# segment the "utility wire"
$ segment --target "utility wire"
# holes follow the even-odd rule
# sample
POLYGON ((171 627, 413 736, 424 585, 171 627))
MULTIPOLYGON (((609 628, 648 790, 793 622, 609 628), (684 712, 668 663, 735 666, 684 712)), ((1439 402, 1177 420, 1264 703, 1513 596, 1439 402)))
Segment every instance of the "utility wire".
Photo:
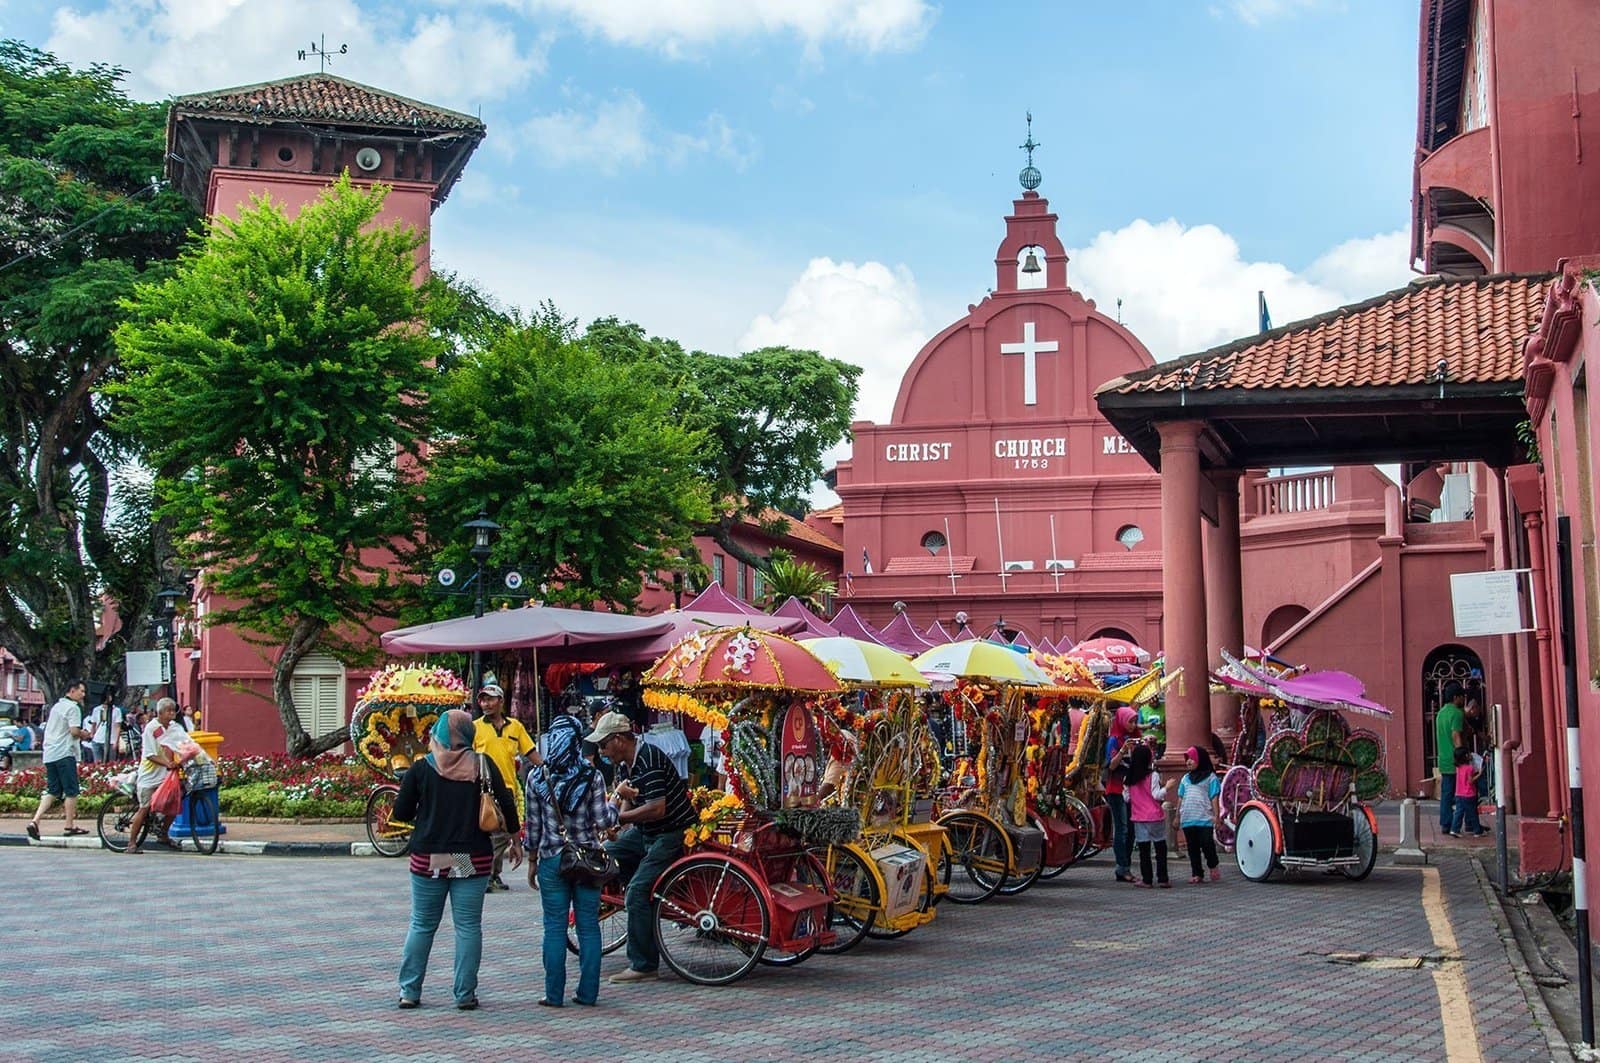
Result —
POLYGON ((0 266, 0 274, 21 263, 29 260, 52 249, 67 238, 142 195, 156 191, 160 188, 160 181, 152 180, 150 184, 112 204, 79 224, 59 234, 44 244, 0 266))

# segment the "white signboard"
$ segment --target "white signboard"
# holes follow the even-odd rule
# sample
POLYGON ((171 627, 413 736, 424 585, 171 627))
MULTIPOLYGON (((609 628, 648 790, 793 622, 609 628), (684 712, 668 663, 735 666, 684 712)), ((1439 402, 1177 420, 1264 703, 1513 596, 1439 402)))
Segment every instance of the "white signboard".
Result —
POLYGON ((1457 637, 1463 637, 1509 634, 1533 630, 1535 623, 1523 603, 1522 585, 1531 578, 1531 570, 1520 569, 1451 574, 1451 594, 1455 633, 1457 637))
POLYGON ((126 685, 130 687, 165 685, 171 681, 171 673, 168 656, 166 650, 134 651, 125 654, 125 675, 126 685))

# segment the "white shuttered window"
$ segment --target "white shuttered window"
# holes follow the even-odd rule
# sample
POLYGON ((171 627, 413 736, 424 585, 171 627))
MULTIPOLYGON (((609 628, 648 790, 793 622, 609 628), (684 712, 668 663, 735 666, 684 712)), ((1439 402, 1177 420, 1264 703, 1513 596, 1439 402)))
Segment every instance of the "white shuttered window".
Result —
POLYGON ((299 664, 292 679, 292 696, 301 724, 311 737, 317 738, 348 725, 345 703, 345 673, 343 664, 326 654, 314 654, 306 656, 299 664))

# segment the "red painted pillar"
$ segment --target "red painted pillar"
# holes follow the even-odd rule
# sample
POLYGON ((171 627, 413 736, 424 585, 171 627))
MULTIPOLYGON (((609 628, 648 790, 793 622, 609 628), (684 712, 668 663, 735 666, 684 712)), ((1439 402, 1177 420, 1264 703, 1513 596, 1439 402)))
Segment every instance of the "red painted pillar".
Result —
MULTIPOLYGON (((1205 596, 1207 616, 1207 665, 1213 667, 1221 665, 1220 651, 1226 650, 1235 657, 1242 657, 1244 641, 1241 574, 1239 470, 1223 470, 1210 474, 1217 496, 1217 527, 1205 529, 1205 596)), ((1237 728, 1239 698, 1230 693, 1212 693, 1209 700, 1210 729, 1229 743, 1237 728)))
POLYGON ((1192 745, 1207 746, 1210 721, 1207 667, 1205 580, 1200 505, 1200 458, 1198 446, 1202 424, 1193 420, 1160 423, 1164 651, 1167 670, 1183 669, 1183 676, 1166 691, 1167 761, 1181 764, 1184 749, 1192 745))

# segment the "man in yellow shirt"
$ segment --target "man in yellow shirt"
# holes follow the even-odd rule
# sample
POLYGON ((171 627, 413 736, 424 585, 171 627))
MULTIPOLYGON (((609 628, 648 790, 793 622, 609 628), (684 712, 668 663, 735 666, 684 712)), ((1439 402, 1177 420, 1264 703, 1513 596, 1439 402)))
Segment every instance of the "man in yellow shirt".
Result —
MULTIPOLYGON (((528 757, 534 764, 541 763, 535 744, 521 723, 506 716, 504 690, 490 677, 478 694, 479 717, 475 722, 474 750, 482 753, 497 766, 502 778, 509 781, 519 810, 525 807, 520 778, 516 762, 518 756, 528 757)), ((488 888, 489 892, 505 891, 509 888, 501 878, 502 862, 510 842, 510 835, 504 832, 495 832, 491 835, 494 854, 492 874, 488 888)))

